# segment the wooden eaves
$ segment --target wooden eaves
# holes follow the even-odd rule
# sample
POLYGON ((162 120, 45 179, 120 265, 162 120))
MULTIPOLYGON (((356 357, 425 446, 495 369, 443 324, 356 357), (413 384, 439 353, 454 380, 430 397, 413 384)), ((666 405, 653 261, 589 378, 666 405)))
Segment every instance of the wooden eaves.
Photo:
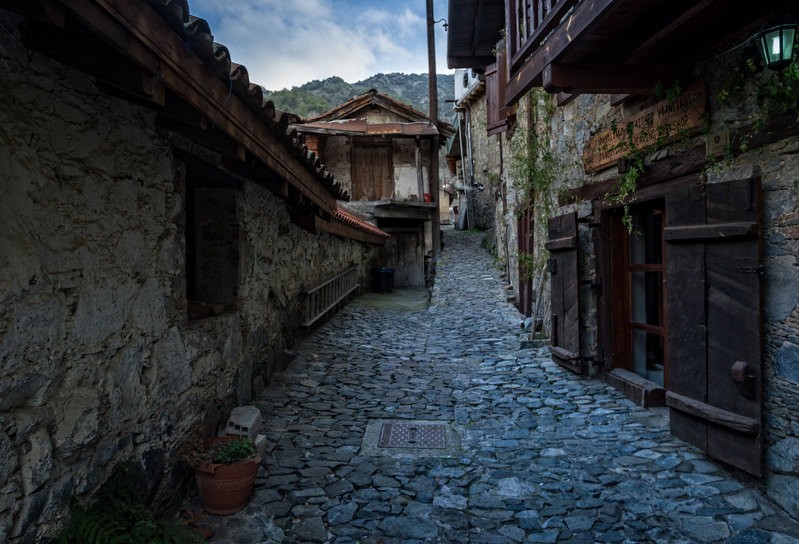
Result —
POLYGON ((167 127, 219 152, 234 171, 261 172, 255 180, 312 214, 330 218, 336 213, 336 199, 348 200, 349 196, 314 154, 303 147, 299 136, 288 128, 294 117, 275 110, 272 104, 263 100, 263 89, 250 83, 245 68, 231 63, 226 48, 214 42, 206 22, 189 16, 185 0, 141 2, 125 0, 14 0, 8 7, 27 16, 25 38, 30 45, 60 61, 97 77, 98 81, 155 110, 167 127))

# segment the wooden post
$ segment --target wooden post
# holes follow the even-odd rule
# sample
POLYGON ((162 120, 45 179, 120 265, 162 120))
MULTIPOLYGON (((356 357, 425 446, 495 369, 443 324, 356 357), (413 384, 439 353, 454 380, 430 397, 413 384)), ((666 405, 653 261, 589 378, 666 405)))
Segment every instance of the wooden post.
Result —
MULTIPOLYGON (((441 242, 440 237, 439 186, 439 158, 438 154, 439 148, 439 137, 437 133, 431 141, 429 188, 431 195, 431 200, 435 205, 432 221, 432 241, 433 245, 432 260, 434 267, 437 262, 441 242)), ((427 23, 428 59, 429 93, 429 118, 438 127, 437 74, 436 76, 434 22, 433 0, 426 0, 427 23)))

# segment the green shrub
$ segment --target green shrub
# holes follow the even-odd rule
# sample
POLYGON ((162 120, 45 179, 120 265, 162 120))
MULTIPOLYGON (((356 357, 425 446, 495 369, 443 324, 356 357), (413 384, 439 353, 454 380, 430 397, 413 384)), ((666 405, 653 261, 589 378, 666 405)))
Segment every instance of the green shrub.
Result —
POLYGON ((71 507, 69 524, 55 537, 53 544, 189 544, 201 542, 200 536, 189 529, 169 520, 155 518, 149 508, 144 505, 136 488, 136 476, 141 472, 134 464, 126 464, 116 467, 110 478, 100 489, 91 503, 84 505, 74 502, 71 507))

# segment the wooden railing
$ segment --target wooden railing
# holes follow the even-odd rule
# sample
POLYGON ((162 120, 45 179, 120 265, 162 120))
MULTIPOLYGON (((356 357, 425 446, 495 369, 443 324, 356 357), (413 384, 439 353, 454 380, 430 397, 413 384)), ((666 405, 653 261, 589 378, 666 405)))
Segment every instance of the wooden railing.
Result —
POLYGON ((359 287, 358 278, 358 271, 356 267, 352 267, 331 279, 308 291, 306 301, 303 326, 309 326, 315 322, 342 300, 349 294, 359 287))
POLYGON ((565 15, 577 4, 579 0, 507 0, 512 8, 508 14, 510 19, 509 26, 510 65, 512 70, 518 68, 534 49, 538 47, 543 39, 558 26, 565 15))

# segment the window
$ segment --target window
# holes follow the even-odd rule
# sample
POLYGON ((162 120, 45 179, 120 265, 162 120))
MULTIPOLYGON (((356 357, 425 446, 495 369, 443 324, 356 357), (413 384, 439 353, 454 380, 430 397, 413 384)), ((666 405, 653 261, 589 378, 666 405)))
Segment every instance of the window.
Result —
POLYGON ((624 303, 618 306, 618 318, 614 331, 616 350, 614 358, 614 366, 627 369, 663 387, 666 381, 665 362, 665 342, 666 328, 664 320, 664 274, 663 247, 664 205, 661 201, 631 208, 632 231, 628 232, 621 222, 621 218, 617 216, 615 230, 618 243, 613 245, 614 291, 624 303))
POLYGON ((235 309, 238 292, 239 272, 239 232, 236 208, 236 186, 234 182, 220 180, 215 176, 201 175, 189 169, 186 194, 186 276, 189 319, 196 319, 220 314, 235 309))

